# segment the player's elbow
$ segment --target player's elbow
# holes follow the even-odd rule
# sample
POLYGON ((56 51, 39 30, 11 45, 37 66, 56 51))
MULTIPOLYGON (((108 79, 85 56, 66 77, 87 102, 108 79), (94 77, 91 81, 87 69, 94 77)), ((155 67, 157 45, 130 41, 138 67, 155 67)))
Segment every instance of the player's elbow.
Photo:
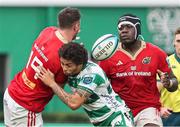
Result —
POLYGON ((82 105, 80 104, 76 104, 78 103, 74 104, 69 104, 69 106, 72 110, 76 110, 82 105))
POLYGON ((73 110, 76 110, 80 107, 71 106, 73 107, 69 107, 73 110))
POLYGON ((79 94, 75 93, 75 94, 71 96, 71 98, 68 103, 68 106, 73 110, 75 110, 79 108, 80 106, 81 108, 81 106, 84 102, 84 98, 80 97, 79 94))

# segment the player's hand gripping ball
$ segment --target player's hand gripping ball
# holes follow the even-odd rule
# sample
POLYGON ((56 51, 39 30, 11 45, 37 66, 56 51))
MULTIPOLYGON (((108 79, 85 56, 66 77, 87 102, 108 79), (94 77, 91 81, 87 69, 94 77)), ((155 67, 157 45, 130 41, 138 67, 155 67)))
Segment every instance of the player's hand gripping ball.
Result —
POLYGON ((91 51, 91 55, 93 58, 94 59, 98 61, 104 60, 107 59, 113 55, 118 47, 119 43, 118 41, 118 37, 114 35, 110 34, 106 34, 97 39, 93 46, 91 51))

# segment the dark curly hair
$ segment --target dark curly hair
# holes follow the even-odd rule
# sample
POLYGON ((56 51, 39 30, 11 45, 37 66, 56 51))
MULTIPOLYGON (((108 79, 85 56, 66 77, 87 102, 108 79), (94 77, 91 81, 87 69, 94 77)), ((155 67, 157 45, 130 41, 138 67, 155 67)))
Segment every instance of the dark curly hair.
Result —
POLYGON ((74 64, 78 65, 83 64, 83 65, 87 63, 88 59, 88 55, 87 50, 84 48, 85 47, 79 44, 74 42, 69 42, 71 43, 65 44, 59 49, 59 56, 67 60, 71 60, 74 64))

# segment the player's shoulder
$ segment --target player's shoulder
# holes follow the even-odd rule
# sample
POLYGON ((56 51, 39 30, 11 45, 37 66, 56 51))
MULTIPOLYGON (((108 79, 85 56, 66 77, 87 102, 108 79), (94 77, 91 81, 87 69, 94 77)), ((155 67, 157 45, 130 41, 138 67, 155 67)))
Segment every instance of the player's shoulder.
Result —
POLYGON ((164 55, 165 51, 156 45, 149 42, 146 42, 146 47, 153 51, 155 53, 163 53, 164 55))
POLYGON ((153 44, 150 42, 146 42, 146 46, 149 48, 151 48, 157 50, 161 50, 157 45, 153 44))
POLYGON ((176 61, 176 59, 175 54, 171 54, 170 57, 169 55, 167 59, 172 62, 176 61))
POLYGON ((94 62, 89 60, 86 65, 85 69, 89 71, 89 70, 93 70, 98 68, 100 66, 94 62))
POLYGON ((55 31, 57 30, 57 27, 51 26, 47 27, 45 27, 42 31, 42 32, 55 31))
POLYGON ((54 35, 52 34, 58 29, 56 27, 50 26, 52 27, 47 27, 43 29, 40 33, 38 37, 38 39, 43 39, 48 37, 49 39, 50 35, 54 35))
POLYGON ((96 73, 100 73, 102 70, 100 66, 98 64, 91 61, 87 61, 89 62, 87 63, 85 69, 87 74, 88 73, 94 73, 94 70, 96 70, 96 73))
POLYGON ((171 54, 168 58, 169 59, 174 59, 175 58, 175 54, 171 54))

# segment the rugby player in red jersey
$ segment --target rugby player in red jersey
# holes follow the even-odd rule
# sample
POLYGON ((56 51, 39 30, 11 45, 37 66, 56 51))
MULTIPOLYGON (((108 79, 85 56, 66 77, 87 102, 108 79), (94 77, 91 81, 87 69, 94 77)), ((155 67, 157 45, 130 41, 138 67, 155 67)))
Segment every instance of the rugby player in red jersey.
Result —
POLYGON ((162 84, 170 91, 175 91, 177 88, 177 80, 169 67, 166 61, 167 56, 165 52, 156 46, 150 43, 142 41, 140 38, 141 36, 141 29, 140 27, 141 23, 140 19, 136 16, 131 14, 127 14, 119 18, 118 24, 118 29, 120 40, 120 47, 112 57, 106 60, 100 62, 99 64, 103 69, 106 73, 110 80, 113 88, 116 93, 118 93, 121 98, 125 100, 126 103, 133 113, 135 122, 135 126, 141 127, 144 126, 162 126, 162 121, 160 115, 159 110, 161 106, 159 99, 160 99, 159 92, 156 85, 156 74, 158 73, 160 76, 162 84))
POLYGON ((69 7, 62 9, 58 15, 58 19, 59 27, 48 27, 44 29, 33 43, 32 48, 29 59, 26 66, 23 70, 16 74, 14 78, 10 83, 4 95, 4 121, 5 125, 11 127, 11 126, 26 127, 26 126, 30 127, 34 126, 38 127, 43 126, 43 122, 41 113, 43 110, 46 104, 50 101, 54 94, 51 88, 44 85, 43 82, 38 79, 36 71, 38 66, 40 65, 46 68, 48 68, 53 72, 55 76, 55 80, 56 80, 58 84, 64 84, 67 78, 64 74, 60 63, 60 59, 58 53, 58 49, 64 44, 72 41, 76 36, 80 30, 80 11, 76 8, 71 8, 69 7))

